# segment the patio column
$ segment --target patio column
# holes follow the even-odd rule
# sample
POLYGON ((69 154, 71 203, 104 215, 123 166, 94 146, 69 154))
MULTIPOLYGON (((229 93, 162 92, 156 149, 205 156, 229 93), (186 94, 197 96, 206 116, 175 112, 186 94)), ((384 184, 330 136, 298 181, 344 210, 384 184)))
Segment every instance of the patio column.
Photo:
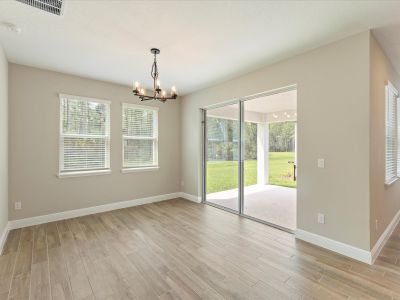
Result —
POLYGON ((297 120, 295 123, 295 135, 294 139, 295 143, 295 164, 297 164, 297 120))
POLYGON ((269 123, 258 123, 257 126, 257 184, 262 185, 268 184, 268 170, 269 148, 269 123))

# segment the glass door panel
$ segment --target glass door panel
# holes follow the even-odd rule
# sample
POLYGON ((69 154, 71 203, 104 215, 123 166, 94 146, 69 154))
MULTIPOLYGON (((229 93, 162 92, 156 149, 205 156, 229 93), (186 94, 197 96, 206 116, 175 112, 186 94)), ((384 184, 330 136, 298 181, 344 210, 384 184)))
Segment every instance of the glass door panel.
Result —
POLYGON ((297 95, 296 90, 254 99, 243 102, 244 111, 243 136, 243 157, 244 161, 243 174, 244 178, 243 201, 243 214, 286 229, 294 230, 296 226, 296 166, 295 147, 296 141, 297 95))
POLYGON ((206 159, 205 163, 206 175, 206 201, 212 204, 217 205, 230 210, 238 211, 239 207, 239 148, 240 144, 239 137, 239 104, 233 104, 213 109, 209 109, 205 111, 205 119, 206 159))

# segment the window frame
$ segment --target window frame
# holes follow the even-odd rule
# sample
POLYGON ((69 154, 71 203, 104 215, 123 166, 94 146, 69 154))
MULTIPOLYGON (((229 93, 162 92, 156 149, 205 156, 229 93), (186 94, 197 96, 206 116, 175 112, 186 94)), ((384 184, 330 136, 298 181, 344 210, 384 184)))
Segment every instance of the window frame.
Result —
POLYGON ((396 103, 397 113, 396 115, 397 119, 397 141, 397 179, 399 179, 400 177, 400 99, 399 94, 396 89, 397 95, 396 103))
POLYGON ((59 94, 59 159, 58 176, 59 178, 78 177, 83 176, 102 175, 111 173, 111 166, 110 162, 111 152, 111 101, 107 100, 87 97, 78 96, 66 94, 59 94), (63 99, 69 99, 106 104, 108 108, 107 119, 108 117, 108 122, 106 122, 106 126, 105 135, 94 135, 72 134, 63 134, 63 117, 64 111, 62 103, 63 99), (105 168, 87 169, 75 170, 67 171, 63 170, 64 160, 64 137, 75 137, 80 138, 89 137, 104 138, 106 146, 105 156, 105 168))
POLYGON ((399 92, 389 80, 385 88, 385 185, 389 186, 398 180, 400 176, 400 114, 400 105, 399 92), (391 114, 390 98, 392 95, 396 97, 394 105, 395 126, 394 124, 395 132, 393 137, 395 140, 395 154, 392 162, 395 166, 395 174, 391 178, 387 178, 388 160, 388 148, 389 124, 389 118, 391 114))
POLYGON ((126 173, 148 171, 155 171, 159 170, 159 153, 158 149, 159 145, 159 128, 158 124, 159 120, 159 107, 149 106, 129 103, 123 102, 121 106, 122 107, 121 120, 122 154, 122 164, 121 173, 126 173), (123 129, 124 127, 124 111, 126 107, 144 110, 149 110, 153 112, 153 137, 129 136, 124 135, 123 129), (134 166, 136 167, 129 166, 125 166, 125 143, 124 143, 126 139, 133 140, 153 140, 153 164, 144 166, 134 166))

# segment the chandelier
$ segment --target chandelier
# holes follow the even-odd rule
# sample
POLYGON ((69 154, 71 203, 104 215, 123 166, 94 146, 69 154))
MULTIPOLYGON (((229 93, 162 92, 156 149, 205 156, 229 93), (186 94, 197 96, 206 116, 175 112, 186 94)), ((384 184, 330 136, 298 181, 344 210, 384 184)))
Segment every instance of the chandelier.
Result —
POLYGON ((151 76, 153 79, 153 90, 148 95, 144 88, 140 86, 140 83, 136 81, 134 82, 133 91, 134 95, 138 96, 142 101, 153 100, 158 100, 164 102, 169 99, 176 99, 178 95, 177 94, 175 86, 172 86, 170 93, 165 90, 161 89, 160 82, 158 78, 157 56, 160 52, 160 50, 156 48, 151 48, 151 52, 154 56, 154 60, 151 71, 151 76))

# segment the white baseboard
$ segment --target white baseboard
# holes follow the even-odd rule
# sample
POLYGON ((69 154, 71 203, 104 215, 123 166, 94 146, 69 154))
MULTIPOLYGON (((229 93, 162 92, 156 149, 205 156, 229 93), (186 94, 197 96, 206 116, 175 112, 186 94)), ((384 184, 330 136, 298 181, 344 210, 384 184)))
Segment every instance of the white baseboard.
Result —
POLYGON ((354 259, 368 264, 372 264, 372 259, 371 252, 334 240, 309 232, 297 229, 295 233, 296 238, 310 243, 318 246, 332 251, 354 259))
MULTIPOLYGON (((181 192, 176 193, 166 194, 131 200, 112 203, 91 207, 38 216, 22 219, 9 221, 0 236, 0 254, 1 254, 9 232, 9 230, 56 221, 109 211, 167 200, 181 197, 196 203, 201 203, 201 197, 181 192)), ((354 259, 371 265, 379 255, 380 252, 398 224, 400 220, 400 209, 374 246, 371 252, 340 242, 309 232, 303 230, 297 229, 295 233, 296 238, 335 252, 354 259)))
POLYGON ((2 255, 6 240, 7 240, 8 234, 10 230, 9 227, 9 223, 8 221, 0 236, 0 255, 2 255))
POLYGON ((132 200, 111 203, 102 205, 79 209, 66 211, 62 212, 39 216, 9 221, 8 230, 31 226, 45 223, 78 217, 87 215, 120 209, 130 207, 151 203, 177 198, 181 197, 181 192, 166 194, 162 195, 154 196, 132 200))
POLYGON ((200 197, 193 195, 181 192, 180 193, 179 192, 180 196, 180 197, 185 199, 188 200, 192 201, 196 203, 201 203, 201 197, 200 197))
POLYGON ((400 220, 400 209, 396 214, 392 220, 373 247, 371 251, 372 261, 373 264, 379 255, 384 246, 392 234, 398 224, 400 220))

